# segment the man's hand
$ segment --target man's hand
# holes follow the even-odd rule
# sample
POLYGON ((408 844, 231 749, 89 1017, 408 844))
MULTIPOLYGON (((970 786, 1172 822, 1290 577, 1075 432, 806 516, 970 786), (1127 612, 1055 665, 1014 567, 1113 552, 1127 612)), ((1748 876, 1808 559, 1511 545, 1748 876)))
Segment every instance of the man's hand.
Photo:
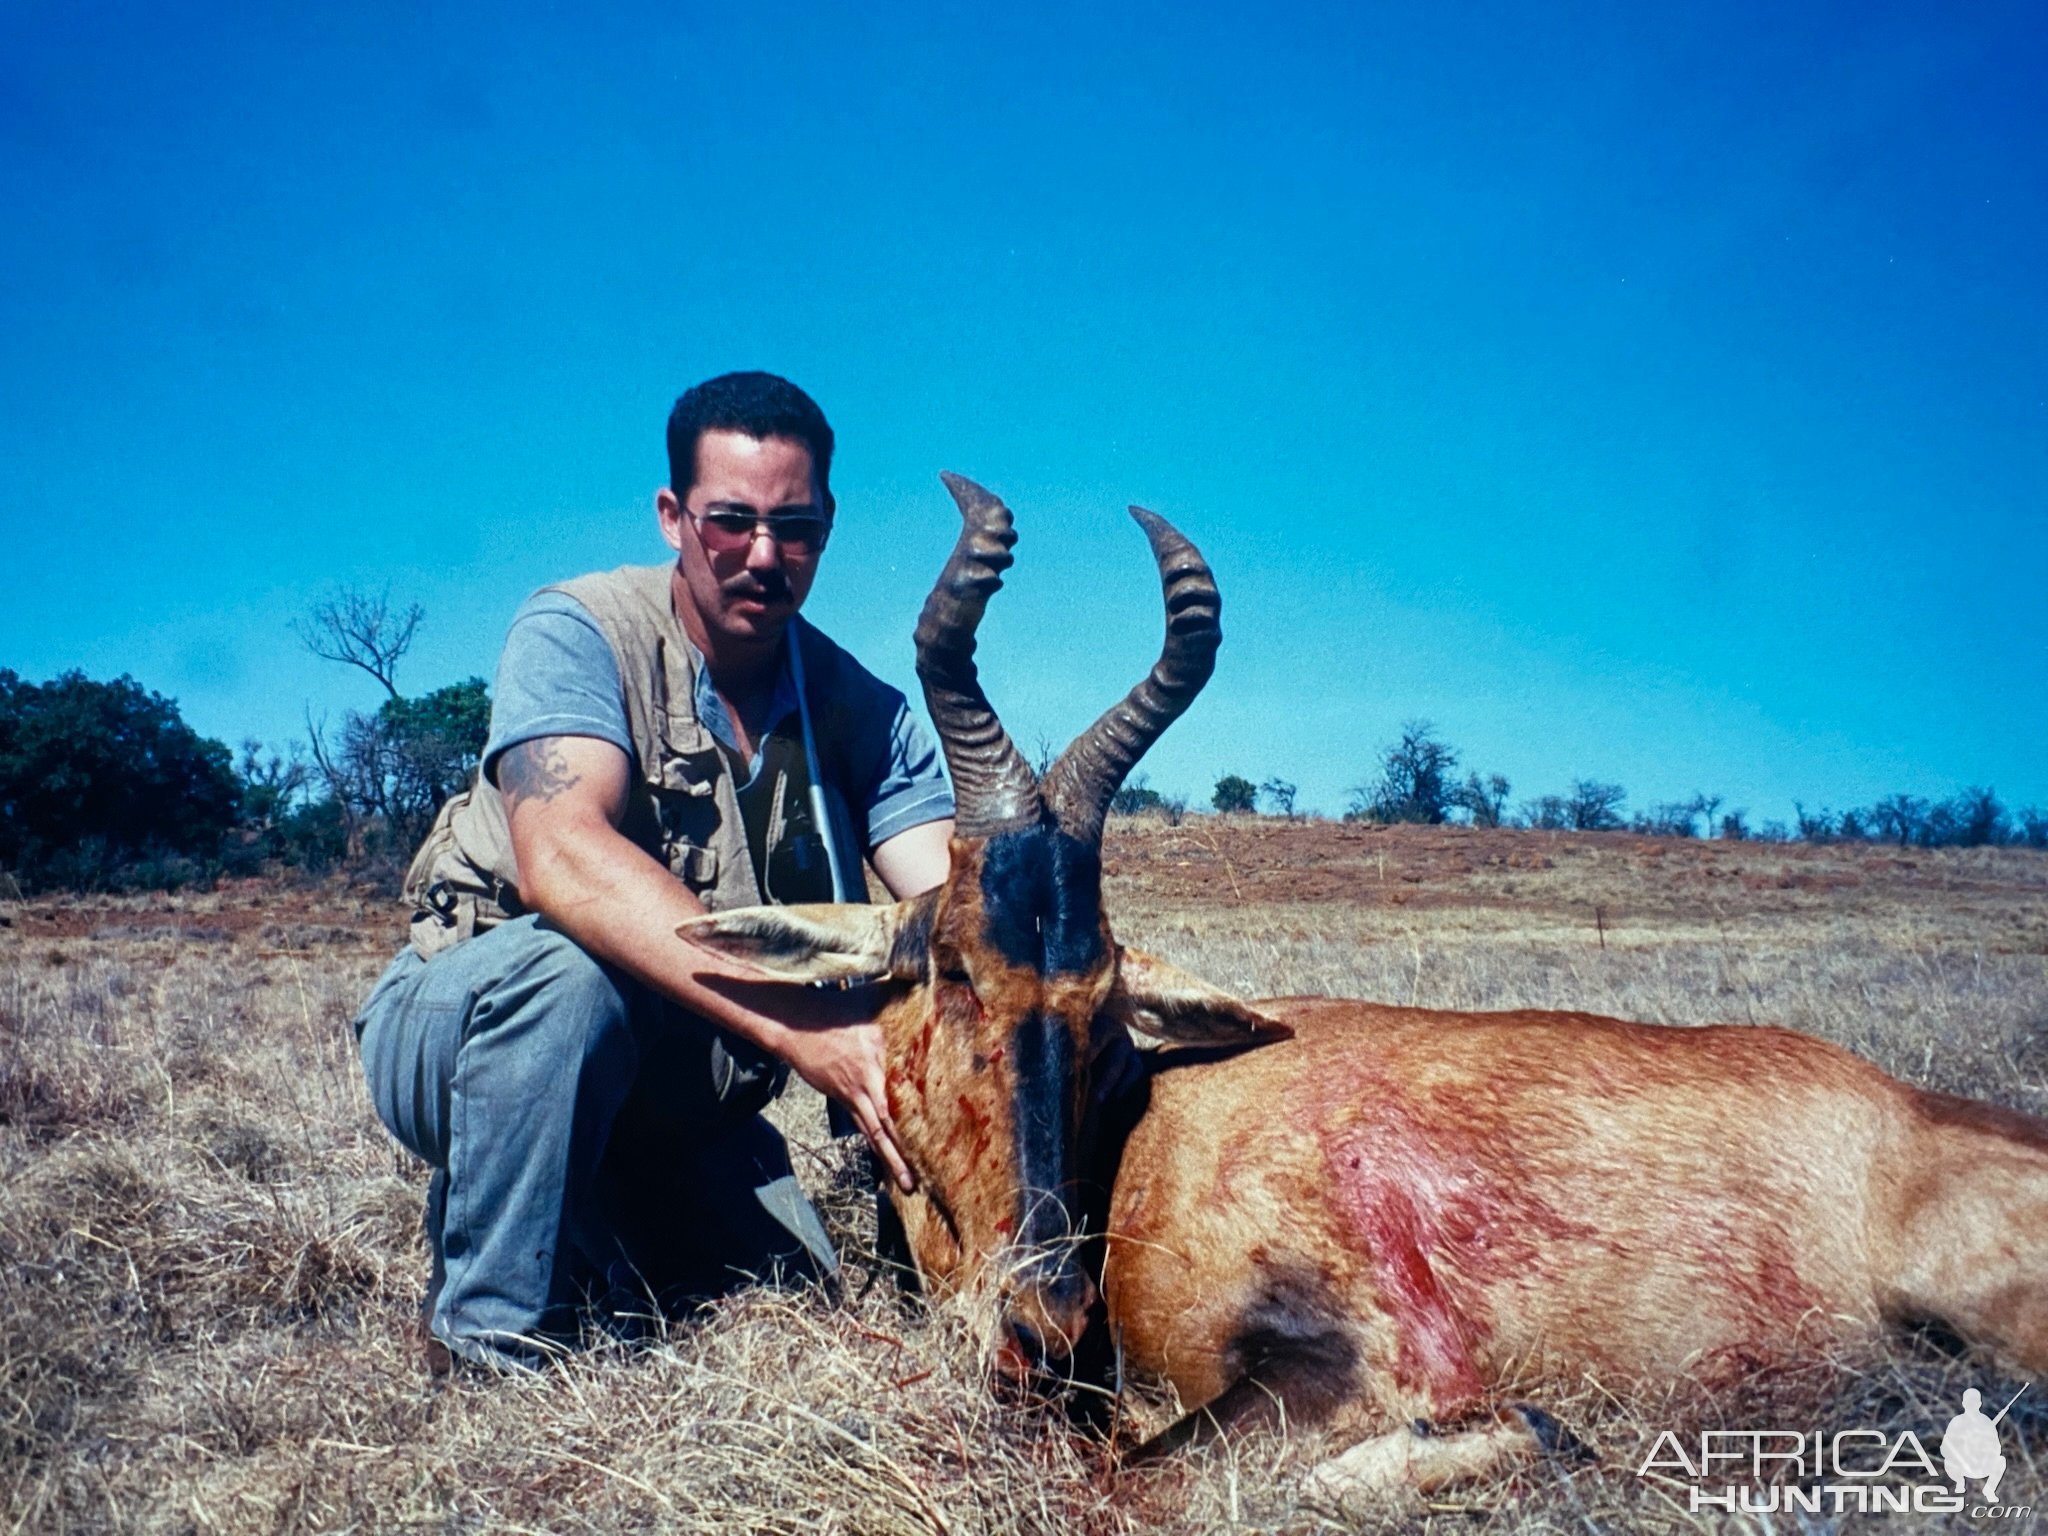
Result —
MULTIPOLYGON (((898 1187, 908 1194, 917 1185, 898 1144, 886 1093, 886 1056, 882 1030, 862 1013, 851 1020, 813 1023, 791 1022, 781 1053, 794 1071, 819 1092, 845 1106, 898 1187)), ((833 997, 855 997, 859 994, 824 994, 833 997)))

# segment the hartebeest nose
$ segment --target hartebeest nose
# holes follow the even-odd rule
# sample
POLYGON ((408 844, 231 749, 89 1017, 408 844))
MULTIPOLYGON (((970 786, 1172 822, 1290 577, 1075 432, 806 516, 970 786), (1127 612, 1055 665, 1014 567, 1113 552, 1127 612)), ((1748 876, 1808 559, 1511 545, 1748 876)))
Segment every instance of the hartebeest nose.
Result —
POLYGON ((1088 1325, 1098 1294, 1092 1281, 1069 1260, 1045 1283, 1015 1295, 1004 1310, 1004 1338, 996 1357, 1001 1373, 1016 1380, 1044 1374, 1064 1376, 1073 1353, 1088 1325))

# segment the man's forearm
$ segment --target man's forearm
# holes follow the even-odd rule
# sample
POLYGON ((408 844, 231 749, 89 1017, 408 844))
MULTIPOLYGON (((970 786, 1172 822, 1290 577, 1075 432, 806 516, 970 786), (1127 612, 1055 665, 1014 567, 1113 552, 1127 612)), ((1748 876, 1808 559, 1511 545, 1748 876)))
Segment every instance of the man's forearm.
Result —
POLYGON ((664 995, 778 1055, 784 1055, 790 1006, 803 1006, 796 996, 777 999, 778 1019, 749 1008, 725 990, 705 985, 706 973, 759 981, 722 957, 677 937, 676 927, 708 910, 662 866, 606 823, 585 824, 522 848, 520 879, 521 901, 554 923, 592 955, 620 969, 664 995))

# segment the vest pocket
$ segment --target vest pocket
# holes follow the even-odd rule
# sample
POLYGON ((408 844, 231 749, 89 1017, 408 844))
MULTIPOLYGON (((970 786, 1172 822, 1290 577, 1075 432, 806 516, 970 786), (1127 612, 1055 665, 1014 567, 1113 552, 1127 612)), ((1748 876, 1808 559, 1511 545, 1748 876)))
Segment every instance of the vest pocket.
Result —
POLYGON ((725 1113, 736 1115, 757 1113, 782 1092, 790 1073, 788 1065, 742 1037, 723 1030, 715 1030, 711 1047, 712 1086, 720 1106, 725 1113))
POLYGON ((484 859, 509 869, 513 858, 501 816, 494 821, 480 814, 474 787, 451 798, 442 809, 407 871, 401 897, 414 908, 408 931, 408 942, 425 959, 525 912, 513 882, 474 861, 456 827, 463 820, 473 834, 480 835, 485 848, 502 850, 497 856, 486 851, 484 859))
MULTIPOLYGON (((642 842, 694 895, 705 899, 717 887, 725 860, 724 843, 737 842, 741 858, 745 851, 738 828, 724 828, 719 801, 709 781, 686 781, 686 788, 665 787, 650 776, 649 788, 656 824, 651 844, 642 842)), ((671 762, 664 777, 672 777, 676 764, 671 762)))
POLYGON ((668 867, 692 892, 700 895, 715 888, 717 882, 719 859, 716 849, 672 843, 666 849, 668 867))
POLYGON ((445 803, 409 865, 401 887, 401 899, 424 911, 426 891, 434 884, 443 867, 457 852, 453 826, 454 819, 469 803, 472 791, 465 790, 452 797, 445 803))
POLYGON ((663 1142, 686 1144, 720 1132, 732 1122, 763 1110, 784 1088, 790 1072, 786 1064, 741 1036, 726 1031, 681 1005, 657 1001, 653 1011, 636 1017, 635 1029, 640 1058, 625 1113, 649 1126, 660 1126, 663 1142))

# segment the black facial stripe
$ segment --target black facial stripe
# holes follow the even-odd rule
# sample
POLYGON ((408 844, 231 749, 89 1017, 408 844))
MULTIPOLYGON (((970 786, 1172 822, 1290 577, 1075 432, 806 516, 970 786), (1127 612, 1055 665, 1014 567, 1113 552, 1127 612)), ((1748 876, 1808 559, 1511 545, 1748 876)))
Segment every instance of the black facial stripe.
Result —
POLYGON ((899 926, 893 939, 887 973, 898 978, 911 979, 922 977, 929 957, 930 938, 937 906, 937 889, 925 893, 914 902, 906 918, 899 926))
POLYGON ((1100 854, 1094 844, 1081 842, 1047 825, 997 835, 985 845, 981 879, 986 936, 1009 963, 1031 969, 1043 976, 1086 973, 1106 961, 1100 930, 1100 854))
POLYGON ((1012 1034, 1010 1051, 1015 1075, 1014 1118, 1021 1203, 1017 1233, 1019 1242, 1030 1247, 1070 1237, 1071 1222, 1065 1205, 1075 1069, 1073 1041, 1063 1021, 1056 1016, 1036 1013, 1019 1022, 1012 1034))

